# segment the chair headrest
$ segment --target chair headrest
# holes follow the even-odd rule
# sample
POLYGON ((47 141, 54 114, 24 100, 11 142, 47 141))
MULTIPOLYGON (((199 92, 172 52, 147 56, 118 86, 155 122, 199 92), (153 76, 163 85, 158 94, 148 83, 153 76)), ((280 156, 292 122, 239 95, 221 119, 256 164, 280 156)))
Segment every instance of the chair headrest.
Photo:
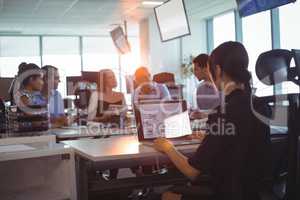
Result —
POLYGON ((172 73, 162 72, 164 73, 160 73, 153 76, 153 81, 157 83, 164 84, 174 84, 175 82, 175 75, 172 73))
POLYGON ((260 81, 267 85, 274 85, 288 80, 288 75, 291 62, 293 56, 292 52, 288 50, 278 49, 266 52, 260 55, 257 61, 256 66, 256 74, 260 81))

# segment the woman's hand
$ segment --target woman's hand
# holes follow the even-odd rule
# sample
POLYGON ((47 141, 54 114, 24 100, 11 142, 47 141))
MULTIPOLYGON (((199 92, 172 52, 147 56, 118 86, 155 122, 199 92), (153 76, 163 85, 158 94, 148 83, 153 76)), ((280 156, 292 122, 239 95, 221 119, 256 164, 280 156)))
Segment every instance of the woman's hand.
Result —
POLYGON ((198 132, 193 132, 193 134, 188 136, 187 135, 188 139, 196 139, 202 141, 203 141, 206 136, 206 132, 202 131, 196 131, 198 132))
POLYGON ((165 153, 169 152, 170 150, 174 149, 174 145, 168 140, 164 138, 159 138, 155 140, 154 143, 154 148, 158 151, 165 153))

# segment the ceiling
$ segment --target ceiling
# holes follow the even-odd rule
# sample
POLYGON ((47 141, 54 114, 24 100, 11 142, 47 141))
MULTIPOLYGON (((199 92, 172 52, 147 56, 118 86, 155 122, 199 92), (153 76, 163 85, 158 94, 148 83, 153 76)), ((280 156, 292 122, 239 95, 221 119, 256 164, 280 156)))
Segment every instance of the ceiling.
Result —
MULTIPOLYGON (((124 20, 128 21, 128 34, 134 36, 138 35, 138 22, 152 14, 153 14, 153 6, 146 6, 142 4, 143 0, 0 0, 0 34, 4 35, 13 34, 34 34, 79 35, 108 35, 110 30, 114 28, 118 24, 123 24, 124 20)), ((211 9, 215 10, 220 5, 224 4, 224 2, 234 2, 234 0, 185 0, 188 14, 191 15, 204 13, 211 9)), ((165 0, 150 0, 153 1, 167 1, 165 0)))
POLYGON ((137 22, 146 17, 153 12, 152 7, 142 5, 142 0, 0 0, 0 34, 77 34, 85 34, 89 35, 98 34, 108 34, 108 31, 116 26, 112 24, 122 24, 124 19, 128 21, 129 33, 134 35, 137 33, 138 27, 137 22))

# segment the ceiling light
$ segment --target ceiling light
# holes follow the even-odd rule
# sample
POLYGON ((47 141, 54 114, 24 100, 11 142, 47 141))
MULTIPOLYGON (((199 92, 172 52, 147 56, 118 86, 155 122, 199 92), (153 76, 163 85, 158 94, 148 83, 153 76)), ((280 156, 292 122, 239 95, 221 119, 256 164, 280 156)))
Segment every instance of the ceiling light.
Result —
POLYGON ((143 1, 142 4, 145 5, 153 5, 154 6, 161 5, 165 2, 161 1, 143 1))

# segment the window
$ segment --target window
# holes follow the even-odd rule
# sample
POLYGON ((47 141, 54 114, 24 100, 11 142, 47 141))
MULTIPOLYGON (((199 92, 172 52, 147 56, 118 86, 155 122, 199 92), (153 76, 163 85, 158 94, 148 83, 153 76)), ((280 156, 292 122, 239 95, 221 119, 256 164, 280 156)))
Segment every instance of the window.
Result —
MULTIPOLYGON (((297 2, 293 4, 289 4, 280 8, 280 26, 281 44, 281 48, 290 50, 293 49, 300 49, 300 31, 299 26, 300 12, 299 13, 300 7, 300 1, 297 1, 297 2)), ((282 84, 282 89, 284 93, 294 93, 299 92, 299 86, 291 82, 287 82, 282 84)))
POLYGON ((271 12, 267 11, 247 17, 242 19, 243 25, 243 38, 244 44, 249 54, 249 70, 252 74, 253 80, 253 87, 256 88, 256 96, 266 96, 273 95, 273 87, 265 85, 259 81, 256 75, 255 70, 256 61, 261 53, 268 51, 272 49, 271 28, 271 22, 270 13, 271 12))
POLYGON ((3 77, 13 77, 17 74, 18 70, 18 67, 21 62, 34 63, 38 65, 42 64, 41 63, 40 59, 39 44, 39 38, 37 37, 16 37, 5 36, 1 37, 0 38, 0 76, 3 77))
POLYGON ((84 71, 98 71, 105 68, 118 69, 118 54, 113 43, 112 39, 109 37, 83 37, 82 44, 83 42, 83 67, 84 71))
MULTIPOLYGON (((129 75, 133 75, 138 67, 140 67, 140 47, 139 38, 135 37, 129 37, 128 39, 131 46, 131 52, 127 54, 122 56, 121 60, 122 66, 122 74, 129 75)), ((122 76, 122 91, 125 92, 126 92, 126 82, 124 78, 126 77, 122 76)))
POLYGON ((119 66, 119 56, 111 38, 112 37, 83 37, 83 67, 84 71, 98 71, 102 69, 108 68, 114 71, 118 81, 118 88, 115 89, 126 93, 125 75, 132 74, 134 73, 135 69, 139 66, 140 62, 139 43, 139 39, 136 37, 129 37, 128 39, 130 43, 132 52, 121 56, 121 62, 122 70, 120 73, 119 66))
POLYGON ((58 89, 61 92, 62 96, 66 96, 66 76, 77 76, 81 75, 81 60, 79 48, 79 37, 43 37, 43 65, 52 65, 58 68, 59 70, 61 82, 58 89))
POLYGON ((235 41, 235 17, 234 12, 230 12, 213 18, 213 26, 214 32, 213 30, 214 42, 214 47, 216 47, 223 43, 227 41, 235 41))

